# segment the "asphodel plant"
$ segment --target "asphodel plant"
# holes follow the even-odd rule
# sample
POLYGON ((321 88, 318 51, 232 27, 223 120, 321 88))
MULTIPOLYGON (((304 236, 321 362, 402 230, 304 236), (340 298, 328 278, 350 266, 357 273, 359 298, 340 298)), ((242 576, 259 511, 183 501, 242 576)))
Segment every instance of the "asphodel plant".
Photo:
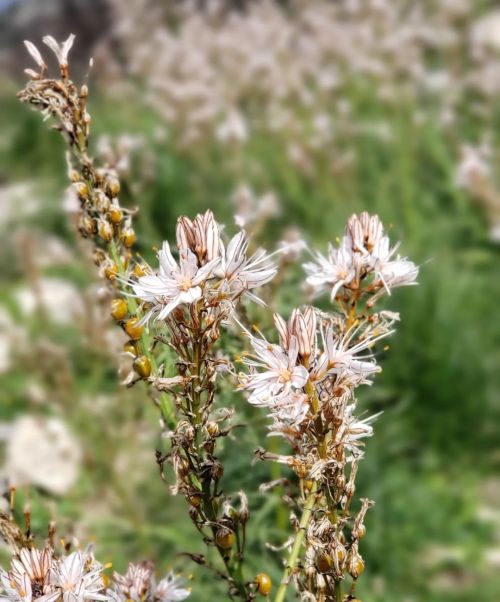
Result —
MULTIPOLYGON (((245 325, 245 303, 262 303, 258 291, 276 276, 278 269, 271 255, 260 249, 249 255, 249 237, 243 229, 229 239, 210 210, 191 218, 183 216, 178 219, 175 244, 164 241, 158 253, 158 266, 150 266, 134 255, 133 212, 119 205, 120 184, 113 170, 97 165, 89 154, 90 117, 87 111, 88 86, 78 86, 70 79, 68 61, 73 35, 60 45, 48 35, 43 41, 56 55, 60 72, 57 78, 47 78, 45 61, 33 43, 25 43, 39 70, 27 70, 30 81, 19 94, 20 101, 30 104, 53 121, 66 139, 72 185, 79 199, 78 232, 93 244, 94 259, 111 290, 111 314, 130 339, 124 348, 132 363, 127 385, 145 381, 160 412, 164 435, 169 441, 168 451, 156 457, 161 466, 171 465, 175 478, 170 491, 186 498, 189 517, 208 548, 207 554, 190 556, 227 583, 228 597, 250 601, 260 595, 282 602, 297 592, 302 600, 342 602, 355 599, 356 584, 365 567, 359 544, 365 535, 365 514, 374 502, 367 499, 355 500, 355 479, 363 453, 363 439, 372 435, 374 415, 361 418, 356 413, 356 388, 371 383, 380 369, 374 357, 374 347, 392 333, 399 314, 376 309, 377 301, 396 287, 414 284, 419 270, 412 262, 396 254, 377 215, 352 215, 338 247, 330 246, 327 255, 311 252, 311 261, 305 264, 306 282, 316 295, 328 292, 333 310, 327 313, 309 305, 294 309, 288 319, 274 314, 275 336, 268 341, 257 327, 245 325), (286 504, 293 506, 290 533, 284 533, 282 581, 273 585, 267 574, 249 575, 245 569, 245 547, 251 532, 250 512, 244 491, 230 496, 222 486, 224 467, 218 454, 219 443, 234 430, 233 408, 224 408, 218 393, 221 378, 243 393, 251 404, 270 413, 270 434, 285 438, 290 452, 283 456, 260 447, 256 458, 285 464, 293 485, 286 504), (226 329, 241 335, 241 352, 234 361, 221 354, 226 329)), ((182 597, 162 597, 157 592, 154 599, 178 600, 182 597)), ((143 578, 138 568, 128 581, 143 578)))

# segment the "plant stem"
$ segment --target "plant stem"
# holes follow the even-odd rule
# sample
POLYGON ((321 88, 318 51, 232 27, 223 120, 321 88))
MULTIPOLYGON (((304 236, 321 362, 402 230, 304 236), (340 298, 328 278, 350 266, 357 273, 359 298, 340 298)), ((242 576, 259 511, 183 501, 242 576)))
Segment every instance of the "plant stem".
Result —
POLYGON ((299 556, 307 527, 311 518, 312 512, 316 499, 317 487, 317 483, 315 481, 307 498, 299 525, 299 529, 290 554, 287 561, 281 583, 275 598, 273 602, 284 602, 289 580, 296 566, 299 556))
POLYGON ((335 583, 335 602, 342 602, 342 583, 340 580, 336 580, 335 583))
MULTIPOLYGON (((171 402, 166 393, 161 393, 159 402, 162 414, 170 428, 176 427, 176 422, 171 402)), ((145 328, 140 340, 141 344, 142 352, 150 361, 154 374, 158 369, 155 356, 151 351, 151 342, 148 329, 145 328)), ((116 248, 115 241, 109 243, 109 252, 118 269, 118 274, 122 280, 126 276, 126 271, 120 256, 116 248)), ((135 315, 138 309, 138 305, 135 298, 131 296, 123 296, 127 304, 130 314, 135 315)))

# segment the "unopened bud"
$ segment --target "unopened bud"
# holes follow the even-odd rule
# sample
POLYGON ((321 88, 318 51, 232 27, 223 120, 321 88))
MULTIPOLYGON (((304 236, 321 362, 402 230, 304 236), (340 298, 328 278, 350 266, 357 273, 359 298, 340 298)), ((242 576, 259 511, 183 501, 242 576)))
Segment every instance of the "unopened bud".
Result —
POLYGON ((140 339, 142 335, 144 330, 144 326, 140 325, 138 318, 130 318, 125 325, 125 331, 130 338, 134 340, 140 339))
POLYGON ((128 307, 126 302, 122 299, 118 298, 119 299, 113 299, 111 303, 111 314, 113 318, 117 320, 121 320, 125 318, 128 312, 128 307))
POLYGON ((136 373, 142 378, 148 378, 151 373, 151 361, 145 356, 143 355, 138 357, 134 360, 133 367, 136 373))

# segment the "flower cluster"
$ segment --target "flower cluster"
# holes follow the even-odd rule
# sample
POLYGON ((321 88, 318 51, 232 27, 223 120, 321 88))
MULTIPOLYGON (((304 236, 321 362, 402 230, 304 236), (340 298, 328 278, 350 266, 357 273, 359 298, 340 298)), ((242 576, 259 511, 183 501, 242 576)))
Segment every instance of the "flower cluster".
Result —
POLYGON ((304 269, 308 275, 306 282, 319 292, 325 289, 330 291, 331 300, 334 301, 340 289, 347 289, 351 291, 359 291, 363 280, 363 291, 371 296, 370 306, 385 292, 390 293, 391 288, 415 284, 418 273, 418 269, 414 263, 395 254, 399 245, 391 246, 388 236, 384 234, 382 223, 377 215, 371 216, 365 212, 360 215, 353 215, 349 220, 345 234, 338 247, 329 246, 329 251, 326 257, 319 252, 315 253, 315 261, 304 264, 304 269))
POLYGON ((177 246, 180 260, 175 260, 171 252, 169 244, 166 240, 158 254, 159 270, 157 274, 147 274, 132 282, 131 286, 139 299, 152 305, 145 318, 146 322, 152 316, 159 320, 165 320, 177 306, 201 301, 210 313, 213 320, 227 317, 227 311, 234 306, 243 293, 246 293, 267 283, 275 276, 277 271, 264 251, 260 250, 249 257, 247 253, 249 242, 248 237, 243 230, 234 236, 225 247, 222 241, 220 230, 211 211, 199 215, 192 221, 186 217, 179 218, 177 226, 177 246))
POLYGON ((350 595, 365 565, 359 551, 359 540, 364 534, 364 517, 372 502, 364 499, 356 516, 352 517, 349 510, 355 491, 355 479, 359 462, 363 456, 364 439, 373 433, 372 423, 377 416, 360 417, 356 413, 355 391, 358 386, 371 383, 373 377, 380 369, 374 356, 374 348, 378 341, 392 333, 397 315, 384 311, 377 313, 371 311, 375 300, 393 287, 415 283, 418 269, 412 262, 394 256, 396 247, 391 247, 378 216, 364 213, 349 218, 345 235, 338 249, 331 247, 328 258, 316 254, 317 262, 305 265, 309 283, 320 291, 328 288, 332 301, 338 301, 338 313, 328 314, 310 306, 293 311, 287 322, 279 315, 273 316, 280 344, 273 344, 261 335, 255 336, 247 332, 252 350, 241 358, 248 371, 239 375, 240 388, 248 392, 248 400, 251 404, 269 409, 272 420, 271 434, 285 437, 292 449, 291 455, 280 455, 260 450, 257 457, 281 462, 293 469, 301 483, 301 491, 310 490, 309 496, 295 500, 308 520, 300 524, 295 541, 300 543, 293 550, 287 565, 284 583, 293 577, 300 592, 311 595, 323 594, 325 600, 341 601, 342 584, 348 574, 352 579, 350 595), (304 573, 295 570, 303 537, 305 541, 304 573))
MULTIPOLYGON (((44 40, 58 57, 61 79, 45 79, 45 65, 36 47, 26 44, 41 72, 29 72, 31 79, 19 97, 55 119, 70 145, 72 171, 80 201, 80 233, 93 239, 95 260, 122 296, 113 300, 111 314, 130 338, 125 351, 134 358, 134 372, 125 380, 128 387, 143 379, 161 413, 162 432, 166 447, 155 454, 164 479, 164 465, 170 465, 176 477, 171 492, 184 496, 192 523, 213 555, 186 554, 227 583, 229 596, 251 602, 257 593, 268 595, 272 585, 267 574, 261 572, 251 581, 246 580, 243 569, 250 513, 245 492, 230 496, 221 485, 225 468, 218 454, 219 443, 241 425, 232 423, 234 409, 216 405, 217 387, 221 374, 230 380, 235 372, 233 364, 217 347, 225 325, 231 321, 242 326, 247 316, 240 303, 244 297, 262 304, 256 290, 271 281, 278 273, 270 255, 261 249, 249 253, 250 239, 244 229, 228 240, 210 210, 193 218, 179 217, 176 230, 176 251, 165 241, 158 253, 159 269, 134 261, 130 249, 135 240, 130 215, 118 205, 119 181, 107 170, 97 170, 87 153, 89 117, 86 112, 86 87, 79 89, 70 81, 67 57, 73 38, 60 45, 50 38, 44 40)), ((356 388, 370 383, 380 369, 374 356, 377 343, 391 333, 399 315, 386 311, 374 312, 375 301, 393 288, 416 283, 418 267, 396 253, 377 215, 352 215, 338 248, 331 247, 327 256, 317 253, 305 267, 308 285, 317 293, 328 290, 337 312, 328 314, 311 306, 293 310, 288 320, 275 313, 274 322, 280 343, 270 343, 256 327, 257 337, 243 325, 251 350, 239 354, 247 371, 238 375, 239 389, 247 393, 250 404, 268 409, 272 418, 271 433, 284 437, 291 450, 287 456, 260 449, 256 456, 285 464, 296 474, 287 501, 301 517, 293 520, 295 532, 275 602, 284 602, 288 584, 293 580, 303 600, 353 601, 357 581, 365 566, 358 546, 365 533, 364 518, 372 502, 363 498, 355 515, 350 511, 365 438, 372 435, 374 415, 364 416, 357 414, 356 388), (343 594, 343 585, 351 579, 347 599, 343 594)), ((130 565, 126 575, 114 575, 112 587, 104 587, 102 569, 89 550, 57 557, 50 547, 38 552, 24 540, 9 572, 0 575, 6 599, 19 601, 94 600, 165 602, 185 599, 189 593, 172 573, 157 583, 152 564, 130 565)), ((238 223, 247 222, 242 212, 238 223)), ((294 254, 302 245, 296 240, 294 254)), ((252 209, 246 215, 252 221, 252 209)))
POLYGON ((31 547, 23 547, 13 556, 9 572, 0 567, 0 599, 12 602, 31 602, 35 600, 42 602, 77 602, 92 601, 115 602, 130 600, 134 602, 176 602, 189 597, 190 590, 183 587, 180 578, 171 573, 157 583, 154 574, 154 564, 148 563, 137 565, 130 564, 127 573, 123 576, 115 572, 110 586, 103 574, 105 567, 96 560, 90 547, 83 551, 79 550, 60 556, 56 555, 52 547, 47 546, 42 549, 31 547))

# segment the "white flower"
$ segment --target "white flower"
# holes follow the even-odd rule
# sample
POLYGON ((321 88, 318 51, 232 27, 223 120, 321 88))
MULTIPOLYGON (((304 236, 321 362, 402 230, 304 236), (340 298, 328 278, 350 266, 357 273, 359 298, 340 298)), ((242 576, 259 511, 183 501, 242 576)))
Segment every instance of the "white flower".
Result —
POLYGON ((277 434, 285 436, 294 434, 299 426, 306 418, 310 408, 308 397, 305 393, 298 391, 291 391, 288 395, 275 398, 272 406, 270 415, 273 419, 273 423, 270 427, 270 435, 277 434))
POLYGON ((221 265, 217 268, 216 273, 225 279, 231 291, 236 292, 245 291, 262 286, 272 280, 277 272, 276 267, 270 263, 270 258, 264 250, 260 249, 249 258, 246 255, 249 243, 247 235, 244 231, 241 231, 233 237, 226 248, 221 242, 221 265))
POLYGON ((151 591, 154 589, 154 565, 150 562, 144 562, 140 564, 129 563, 127 571, 123 576, 115 572, 113 576, 113 580, 116 587, 116 593, 119 600, 131 600, 135 602, 139 602, 149 599, 151 591))
POLYGON ((240 375, 241 388, 252 391, 248 401, 253 404, 272 407, 275 402, 276 398, 288 395, 295 389, 303 389, 310 375, 305 367, 297 364, 298 353, 299 349, 296 337, 292 337, 290 343, 288 351, 275 344, 270 344, 267 340, 254 337, 249 334, 250 342, 255 353, 243 358, 243 362, 253 370, 250 374, 240 375))
POLYGON ((39 51, 34 44, 29 41, 25 40, 24 43, 29 53, 34 60, 43 72, 46 68, 45 63, 39 51))
POLYGON ((60 44, 50 35, 44 36, 43 41, 54 53, 56 56, 60 66, 63 67, 67 67, 68 63, 68 55, 71 48, 73 44, 75 38, 75 34, 70 34, 66 40, 60 44))
POLYGON ((86 600, 108 600, 109 596, 104 591, 104 583, 101 574, 103 568, 100 564, 96 562, 89 549, 84 553, 78 550, 61 559, 53 565, 51 576, 51 582, 62 590, 63 602, 83 602, 86 600))
POLYGON ((14 602, 30 602, 35 599, 39 602, 53 602, 61 595, 49 584, 50 570, 52 559, 52 551, 48 548, 42 550, 22 548, 18 554, 11 559, 11 570, 8 574, 4 569, 0 569, 0 582, 3 591, 0 600, 8 600, 14 602))
POLYGON ((303 265, 304 269, 308 275, 306 279, 306 283, 317 289, 321 290, 327 287, 331 287, 331 291, 330 295, 333 302, 340 287, 350 284, 356 275, 355 265, 351 249, 344 245, 337 249, 330 245, 327 258, 317 251, 315 255, 316 262, 309 262, 303 265))
POLYGON ((195 255, 188 249, 181 249, 179 256, 179 265, 171 254, 168 242, 165 241, 161 250, 158 255, 160 265, 158 275, 144 275, 136 281, 132 283, 132 287, 137 297, 154 305, 153 309, 146 316, 157 315, 157 319, 165 319, 175 307, 184 303, 192 303, 202 297, 202 286, 211 275, 219 260, 218 258, 211 260, 200 268, 195 255))
POLYGON ((182 587, 180 578, 171 572, 156 585, 154 574, 154 565, 150 562, 146 562, 139 564, 129 564, 127 572, 124 576, 114 573, 113 578, 116 589, 109 593, 115 601, 152 602, 176 602, 186 599, 190 594, 190 590, 182 587))
POLYGON ((388 237, 384 236, 378 242, 373 249, 371 262, 375 271, 375 275, 379 277, 388 294, 390 294, 390 289, 400 286, 415 285, 419 271, 418 267, 412 262, 405 258, 402 258, 398 255, 395 259, 391 259, 399 246, 397 245, 390 249, 390 243, 388 237))
POLYGON ((360 453, 358 447, 363 444, 359 440, 373 435, 373 428, 371 424, 381 413, 381 412, 363 419, 357 418, 354 414, 355 404, 351 404, 346 407, 343 422, 337 432, 337 440, 356 456, 360 453))
POLYGON ((375 373, 380 371, 380 367, 376 363, 370 356, 361 356, 357 355, 362 351, 370 347, 378 340, 384 336, 387 336, 390 332, 385 333, 379 337, 369 338, 356 344, 351 347, 349 345, 355 332, 352 332, 341 338, 335 335, 331 326, 322 329, 323 352, 318 359, 316 364, 312 371, 316 379, 320 380, 331 374, 359 378, 359 384, 370 382, 365 379, 375 373))
POLYGON ((154 594, 154 600, 161 602, 177 602, 186 599, 190 594, 190 590, 183 587, 181 587, 181 582, 180 578, 171 572, 157 584, 154 594))

